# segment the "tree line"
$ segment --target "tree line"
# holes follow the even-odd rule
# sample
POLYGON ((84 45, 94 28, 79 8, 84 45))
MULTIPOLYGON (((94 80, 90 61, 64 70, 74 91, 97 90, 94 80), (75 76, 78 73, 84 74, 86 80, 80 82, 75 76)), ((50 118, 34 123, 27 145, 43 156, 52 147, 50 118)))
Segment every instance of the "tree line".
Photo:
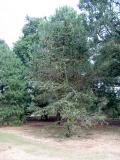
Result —
POLYGON ((26 22, 22 31, 23 35, 19 39, 14 45, 13 50, 11 50, 3 40, 0 40, 0 121, 1 124, 19 124, 25 121, 26 117, 31 115, 46 118, 52 115, 57 115, 58 121, 61 121, 65 119, 65 125, 67 128, 69 135, 72 127, 76 122, 79 119, 84 127, 107 118, 120 118, 120 38, 120 4, 118 0, 80 0, 79 5, 78 6, 81 12, 79 14, 72 8, 65 6, 56 10, 55 14, 49 17, 37 18, 26 16, 26 22))

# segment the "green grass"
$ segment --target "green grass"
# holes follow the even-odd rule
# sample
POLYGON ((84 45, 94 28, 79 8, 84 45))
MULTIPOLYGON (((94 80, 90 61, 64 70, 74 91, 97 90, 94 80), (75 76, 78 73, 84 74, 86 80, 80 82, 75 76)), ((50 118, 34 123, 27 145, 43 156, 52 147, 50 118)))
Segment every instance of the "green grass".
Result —
POLYGON ((11 133, 2 131, 2 133, 0 130, 0 143, 12 143, 18 145, 22 144, 26 144, 28 142, 26 140, 19 136, 14 133, 11 133))
MULTIPOLYGON (((50 157, 61 157, 65 159, 66 160, 68 160, 64 157, 66 157, 66 153, 63 149, 55 147, 55 146, 44 143, 38 143, 32 140, 21 137, 23 136, 17 135, 17 131, 16 133, 12 133, 3 131, 0 131, 0 144, 7 144, 12 145, 18 147, 22 149, 28 153, 35 155, 46 155, 50 157)), ((70 158, 69 155, 68 157, 70 158)))

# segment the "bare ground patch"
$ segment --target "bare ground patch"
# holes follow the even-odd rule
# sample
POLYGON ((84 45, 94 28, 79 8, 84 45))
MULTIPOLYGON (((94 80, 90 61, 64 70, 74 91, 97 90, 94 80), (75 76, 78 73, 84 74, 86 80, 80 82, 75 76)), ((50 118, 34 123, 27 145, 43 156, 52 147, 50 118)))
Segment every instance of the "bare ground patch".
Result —
POLYGON ((88 130, 80 131, 80 133, 79 137, 73 137, 68 139, 66 138, 60 137, 58 138, 59 132, 56 137, 56 133, 63 129, 61 128, 55 128, 55 125, 51 127, 51 124, 41 123, 39 124, 25 125, 21 127, 12 127, 0 128, 0 137, 3 136, 0 139, 0 160, 22 160, 20 159, 27 160, 97 160, 120 160, 120 127, 106 127, 88 130))

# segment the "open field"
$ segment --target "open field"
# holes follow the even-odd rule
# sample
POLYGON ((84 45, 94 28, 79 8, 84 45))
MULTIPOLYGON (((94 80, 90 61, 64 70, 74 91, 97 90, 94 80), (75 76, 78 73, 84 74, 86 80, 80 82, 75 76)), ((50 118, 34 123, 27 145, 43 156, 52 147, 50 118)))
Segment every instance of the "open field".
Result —
POLYGON ((32 123, 19 127, 4 127, 0 128, 0 160, 55 160, 120 160, 120 127, 108 127, 110 126, 104 127, 100 127, 95 129, 85 130, 81 130, 79 133, 79 137, 66 138, 62 135, 64 135, 64 131, 62 127, 57 126, 53 123, 41 122, 37 123, 32 123))

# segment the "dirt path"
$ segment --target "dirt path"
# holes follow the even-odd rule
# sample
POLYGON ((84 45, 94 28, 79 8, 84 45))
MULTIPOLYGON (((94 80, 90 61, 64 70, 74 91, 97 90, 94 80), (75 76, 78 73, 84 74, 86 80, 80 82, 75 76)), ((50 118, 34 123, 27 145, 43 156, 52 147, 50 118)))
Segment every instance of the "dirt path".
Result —
POLYGON ((26 125, 28 126, 18 127, 10 127, 0 128, 0 160, 54 160, 120 160, 120 127, 114 127, 100 128, 95 130, 91 130, 86 132, 81 132, 80 137, 78 138, 67 139, 51 137, 50 133, 54 131, 55 134, 55 129, 51 128, 47 128, 43 126, 30 126, 26 125))

